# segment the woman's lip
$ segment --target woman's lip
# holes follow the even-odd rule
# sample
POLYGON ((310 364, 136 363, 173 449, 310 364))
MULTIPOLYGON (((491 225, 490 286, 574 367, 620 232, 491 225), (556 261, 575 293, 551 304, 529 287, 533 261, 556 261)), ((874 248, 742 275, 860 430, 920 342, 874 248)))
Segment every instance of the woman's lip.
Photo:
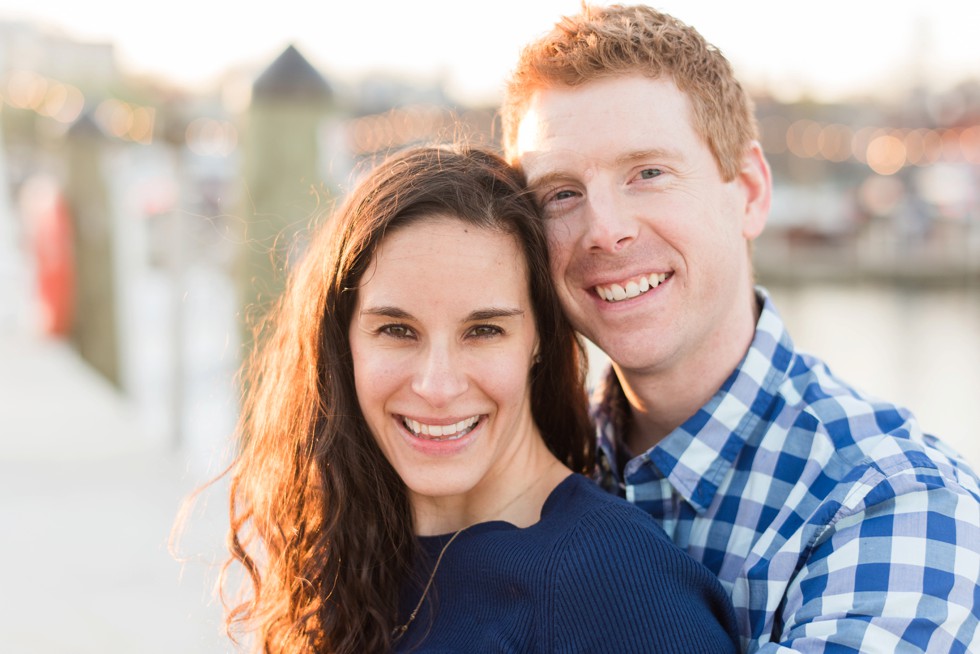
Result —
POLYGON ((479 437, 486 422, 487 415, 480 415, 478 421, 462 434, 455 438, 423 436, 412 432, 406 425, 402 416, 398 416, 396 422, 407 445, 416 452, 425 456, 440 457, 452 456, 464 450, 479 437))
POLYGON ((456 419, 425 419, 421 420, 404 415, 397 416, 403 429, 408 432, 410 436, 417 439, 438 441, 443 440, 457 440, 463 437, 477 427, 484 414, 476 414, 464 418, 456 419))

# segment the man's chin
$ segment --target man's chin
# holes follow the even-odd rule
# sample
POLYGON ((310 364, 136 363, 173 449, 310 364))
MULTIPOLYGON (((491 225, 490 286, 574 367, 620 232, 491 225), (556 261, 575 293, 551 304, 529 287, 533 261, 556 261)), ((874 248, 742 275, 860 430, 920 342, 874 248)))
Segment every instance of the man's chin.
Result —
MULTIPOLYGON (((618 371, 642 374, 662 367, 664 357, 660 354, 656 343, 651 344, 639 334, 634 332, 605 338, 595 345, 597 349, 605 359, 612 362, 618 371)), ((590 369, 594 362, 590 357, 590 369)))

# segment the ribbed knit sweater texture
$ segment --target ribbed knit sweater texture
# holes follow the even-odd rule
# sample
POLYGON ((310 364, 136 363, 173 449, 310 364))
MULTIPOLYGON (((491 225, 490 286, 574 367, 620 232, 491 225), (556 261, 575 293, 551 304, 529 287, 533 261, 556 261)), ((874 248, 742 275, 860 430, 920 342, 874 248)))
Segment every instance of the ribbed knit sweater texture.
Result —
MULTIPOLYGON (((539 522, 524 529, 502 521, 477 524, 465 530, 448 546, 422 608, 406 634, 395 644, 397 652, 586 652, 707 654, 737 651, 737 631, 730 599, 714 575, 675 546, 652 517, 621 499, 606 493, 585 477, 574 473, 560 483, 545 502, 539 522)), ((421 537, 417 577, 402 593, 400 619, 404 622, 418 602, 440 551, 453 535, 421 537)))

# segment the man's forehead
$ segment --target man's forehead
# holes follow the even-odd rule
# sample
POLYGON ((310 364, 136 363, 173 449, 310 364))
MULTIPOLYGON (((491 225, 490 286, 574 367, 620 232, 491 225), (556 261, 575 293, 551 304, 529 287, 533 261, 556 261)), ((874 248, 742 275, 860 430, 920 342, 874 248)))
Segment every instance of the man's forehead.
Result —
POLYGON ((532 182, 539 176, 570 167, 579 169, 585 162, 576 160, 583 157, 595 164, 609 165, 648 156, 673 156, 690 146, 692 140, 702 141, 694 128, 689 97, 668 78, 647 78, 636 75, 598 80, 577 87, 551 87, 537 90, 529 97, 524 109, 516 121, 508 155, 509 160, 522 168, 532 182))
POLYGON ((527 145, 545 137, 548 130, 553 129, 556 121, 563 121, 574 117, 576 107, 581 108, 582 103, 578 96, 583 87, 545 87, 535 91, 531 94, 517 118, 517 148, 519 152, 525 150, 527 145))
POLYGON ((541 94, 547 89, 540 89, 533 92, 522 105, 519 112, 515 112, 512 125, 511 137, 505 144, 505 157, 514 165, 524 166, 528 154, 537 149, 537 145, 544 136, 545 127, 543 123, 544 117, 541 110, 541 94))
POLYGON ((559 89, 547 88, 535 92, 530 98, 516 125, 515 138, 512 144, 512 151, 508 153, 509 159, 515 164, 519 165, 529 176, 542 173, 559 166, 566 155, 575 155, 575 151, 567 149, 569 136, 578 141, 577 129, 573 134, 575 121, 574 103, 570 101, 572 89, 559 89))

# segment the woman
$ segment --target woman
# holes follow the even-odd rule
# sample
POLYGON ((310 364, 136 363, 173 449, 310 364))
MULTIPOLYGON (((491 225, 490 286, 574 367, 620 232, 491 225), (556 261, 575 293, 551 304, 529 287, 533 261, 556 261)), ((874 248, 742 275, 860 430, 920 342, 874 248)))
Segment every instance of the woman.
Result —
POLYGON ((247 570, 252 593, 229 612, 228 623, 254 636, 256 650, 270 652, 497 651, 735 651, 732 609, 716 579, 673 546, 650 517, 618 498, 604 494, 582 475, 593 466, 593 443, 586 411, 579 343, 561 313, 550 281, 545 242, 531 196, 523 192, 522 179, 494 155, 480 151, 423 148, 396 155, 367 176, 310 246, 263 330, 247 373, 239 455, 232 468, 231 558, 247 570))

